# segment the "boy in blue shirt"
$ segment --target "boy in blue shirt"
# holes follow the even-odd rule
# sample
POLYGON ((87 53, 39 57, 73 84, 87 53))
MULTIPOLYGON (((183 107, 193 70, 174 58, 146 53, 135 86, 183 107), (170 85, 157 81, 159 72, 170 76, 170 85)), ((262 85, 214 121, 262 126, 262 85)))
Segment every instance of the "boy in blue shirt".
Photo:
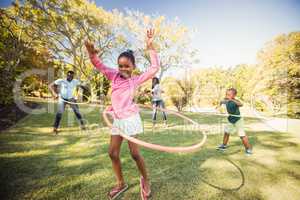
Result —
POLYGON ((224 104, 226 105, 226 109, 229 115, 228 118, 228 123, 225 127, 224 131, 223 144, 221 144, 218 148, 218 150, 226 150, 229 139, 230 134, 237 132, 241 139, 245 148, 245 152, 248 156, 252 154, 252 148, 250 144, 247 136, 244 130, 244 121, 242 117, 240 116, 240 112, 239 107, 243 106, 243 105, 239 100, 235 99, 237 93, 237 89, 231 88, 226 91, 226 96, 224 100, 220 102, 220 105, 224 104))

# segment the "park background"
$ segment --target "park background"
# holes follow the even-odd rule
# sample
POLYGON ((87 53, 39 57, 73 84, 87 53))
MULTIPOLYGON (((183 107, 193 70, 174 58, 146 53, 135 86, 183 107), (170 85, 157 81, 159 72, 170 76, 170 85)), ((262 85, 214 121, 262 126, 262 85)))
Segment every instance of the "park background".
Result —
MULTIPOLYGON (((135 52, 138 67, 135 74, 143 73, 149 66, 149 59, 145 46, 145 29, 152 27, 156 29, 155 46, 160 55, 161 69, 157 75, 161 80, 161 85, 165 92, 163 96, 167 107, 183 112, 217 133, 210 136, 207 149, 197 155, 173 156, 145 151, 152 172, 157 162, 163 160, 162 167, 169 185, 157 179, 155 189, 157 193, 156 199, 184 199, 188 195, 193 199, 282 199, 299 197, 299 161, 300 75, 300 3, 296 1, 99 1, 74 0, 64 1, 55 0, 43 1, 28 0, 30 1, 1 1, 0 78, 1 131, 1 196, 10 199, 45 199, 52 198, 87 199, 104 198, 106 190, 112 185, 113 180, 105 150, 108 144, 108 135, 102 136, 102 132, 108 133, 107 129, 96 130, 90 129, 91 133, 88 138, 81 133, 71 113, 66 116, 60 137, 53 138, 51 134, 52 121, 55 113, 53 109, 49 109, 54 103, 48 90, 48 84, 57 79, 65 76, 68 70, 75 70, 77 78, 88 84, 90 91, 80 91, 79 96, 90 99, 93 106, 103 107, 110 104, 110 83, 102 74, 98 73, 90 63, 84 44, 87 39, 93 41, 100 50, 99 56, 107 65, 116 66, 117 57, 123 50, 131 49, 135 52), (225 170, 228 163, 221 161, 210 161, 225 156, 214 153, 213 148, 220 142, 222 126, 227 119, 209 114, 223 97, 228 87, 235 87, 238 91, 238 98, 245 103, 242 113, 250 117, 245 120, 250 139, 256 150, 251 162, 243 157, 242 153, 234 154, 228 153, 225 157, 238 163, 246 178, 245 186, 235 192, 219 190, 204 183, 218 182, 214 171, 188 167, 190 162, 201 166, 216 167, 215 163, 225 170), (26 107, 47 110, 39 114, 30 113, 19 104, 20 99, 25 102, 26 107), (207 177, 204 181, 195 180, 195 185, 189 182, 189 178, 198 176, 201 172, 207 177), (263 116, 264 120, 254 119, 258 116, 263 116), (179 173, 188 174, 184 179, 179 173), (171 192, 177 188, 180 194, 171 192), (192 189, 183 189, 186 184, 192 189), (180 162, 190 160, 181 166, 180 162), (76 177, 82 173, 89 175, 76 177), (165 193, 170 193, 172 197, 167 197, 165 193), (62 174, 67 179, 59 178, 62 174), (177 175, 172 176, 173 169, 177 175)), ((151 102, 151 81, 140 87, 136 95, 138 103, 147 104, 151 102)), ((187 144, 192 141, 179 134, 176 139, 168 141, 163 134, 151 138, 149 133, 146 139, 169 145, 173 145, 187 140, 187 144)), ((100 113, 84 105, 80 108, 85 111, 90 128, 99 123, 100 113)), ((234 185, 238 179, 228 166, 229 173, 220 173, 221 185, 234 185)), ((137 186, 123 199, 138 199, 137 186)), ((181 129, 175 126, 179 119, 170 117, 170 124, 174 123, 174 131, 179 133, 181 129)), ((237 138, 233 140, 235 150, 239 149, 237 138)), ((150 115, 145 112, 145 121, 150 121, 150 115)), ((134 167, 130 165, 128 170, 134 174, 134 167)))

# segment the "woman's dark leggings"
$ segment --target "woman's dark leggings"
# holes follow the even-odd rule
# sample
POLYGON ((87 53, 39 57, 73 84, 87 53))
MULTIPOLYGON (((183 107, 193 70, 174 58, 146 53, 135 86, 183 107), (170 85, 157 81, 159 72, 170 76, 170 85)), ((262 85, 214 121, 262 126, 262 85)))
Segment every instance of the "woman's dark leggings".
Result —
MULTIPOLYGON (((157 115, 157 110, 158 106, 160 108, 165 108, 165 105, 163 100, 156 100, 152 101, 153 106, 153 110, 152 119, 154 121, 156 121, 157 115)), ((165 120, 167 120, 167 117, 165 112, 163 110, 162 112, 164 121, 165 120)))

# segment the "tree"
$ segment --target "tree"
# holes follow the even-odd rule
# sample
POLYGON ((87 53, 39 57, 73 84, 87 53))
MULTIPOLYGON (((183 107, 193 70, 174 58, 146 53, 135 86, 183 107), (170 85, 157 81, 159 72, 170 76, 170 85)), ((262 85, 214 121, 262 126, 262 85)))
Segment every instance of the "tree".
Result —
POLYGON ((3 105, 13 104, 13 87, 16 80, 17 76, 23 72, 28 69, 35 68, 43 68, 52 67, 53 65, 49 51, 43 47, 37 46, 38 39, 33 33, 31 27, 22 20, 22 14, 19 12, 18 5, 15 5, 7 9, 1 9, 0 20, 0 24, 1 28, 0 33, 0 67, 1 77, 0 82, 1 86, 0 99, 0 104, 3 105))
POLYGON ((257 66, 254 65, 240 64, 231 69, 228 69, 231 71, 227 74, 231 75, 230 86, 230 87, 234 87, 238 92, 238 97, 243 101, 250 102, 251 98, 252 92, 257 82, 256 71, 257 66))
POLYGON ((300 32, 294 32, 287 34, 289 35, 284 34, 277 37, 273 40, 267 43, 263 49, 259 52, 258 57, 260 64, 260 72, 259 76, 264 82, 264 87, 262 88, 262 92, 270 96, 275 104, 280 104, 280 107, 287 107, 288 115, 295 117, 300 117, 300 32))
POLYGON ((232 81, 231 81, 233 78, 231 74, 231 69, 224 69, 220 67, 211 67, 213 68, 208 68, 202 69, 195 71, 192 72, 192 84, 193 82, 195 88, 194 92, 192 96, 192 102, 195 106, 206 105, 217 105, 218 103, 224 96, 226 89, 232 86, 232 81))
POLYGON ((168 77, 163 80, 162 85, 164 85, 163 89, 166 93, 166 100, 169 105, 170 103, 176 107, 178 111, 182 111, 184 108, 188 106, 191 101, 192 95, 194 92, 195 87, 194 86, 190 81, 190 80, 185 79, 179 80, 181 79, 177 79, 170 77, 168 77))
MULTIPOLYGON (((91 82, 92 92, 97 91, 99 87, 102 94, 107 94, 109 83, 101 74, 95 72, 94 67, 90 64, 84 45, 84 41, 88 39, 94 41, 100 51, 99 57, 103 59, 111 55, 115 48, 119 47, 125 44, 125 41, 122 36, 117 30, 120 26, 121 20, 117 13, 108 12, 85 0, 74 0, 64 1, 58 0, 46 1, 28 0, 20 8, 23 17, 26 23, 30 24, 36 35, 38 35, 42 45, 49 49, 56 60, 58 60, 66 66, 69 66, 73 70, 79 74, 81 79, 91 82), (101 84, 105 84, 102 88, 101 84)), ((92 96, 96 96, 96 94, 92 94, 92 96)))
POLYGON ((159 79, 160 79, 164 76, 165 72, 172 68, 184 68, 189 67, 190 63, 195 63, 199 61, 196 58, 198 51, 191 46, 191 39, 193 32, 188 30, 188 28, 180 23, 178 19, 171 20, 167 20, 164 16, 146 15, 138 11, 126 10, 127 17, 125 18, 127 25, 127 29, 134 35, 130 37, 132 44, 132 48, 137 50, 138 57, 140 62, 145 68, 149 66, 149 59, 148 55, 145 50, 144 45, 145 30, 149 27, 153 27, 155 30, 155 44, 156 49, 160 52, 160 59, 161 69, 158 75, 159 79))

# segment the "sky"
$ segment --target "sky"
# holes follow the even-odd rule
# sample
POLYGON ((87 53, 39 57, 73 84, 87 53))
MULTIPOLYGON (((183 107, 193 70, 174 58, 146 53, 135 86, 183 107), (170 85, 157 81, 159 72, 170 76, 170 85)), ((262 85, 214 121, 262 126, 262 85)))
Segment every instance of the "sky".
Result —
POLYGON ((296 1, 284 0, 207 0, 155 0, 149 1, 127 0, 97 0, 96 4, 110 10, 115 8, 120 9, 128 8, 141 11, 147 14, 158 14, 166 16, 169 19, 179 18, 182 23, 192 29, 198 30, 193 42, 193 47, 199 50, 200 66, 223 66, 228 67, 243 63, 255 64, 257 52, 263 47, 265 43, 271 40, 279 34, 288 33, 294 31, 300 31, 300 0, 296 1))
MULTIPOLYGON (((107 10, 117 9, 122 11, 126 8, 137 10, 149 15, 154 14, 162 15, 171 20, 178 17, 182 24, 186 25, 189 29, 196 29, 197 33, 193 39, 193 47, 199 50, 199 58, 200 62, 197 67, 221 66, 228 67, 243 63, 252 64, 256 63, 256 54, 263 47, 265 43, 271 40, 279 34, 288 33, 294 31, 300 31, 300 0, 218 0, 143 0, 96 0, 95 3, 107 10)), ((8 6, 11 1, 1 0, 0 7, 8 6)))

